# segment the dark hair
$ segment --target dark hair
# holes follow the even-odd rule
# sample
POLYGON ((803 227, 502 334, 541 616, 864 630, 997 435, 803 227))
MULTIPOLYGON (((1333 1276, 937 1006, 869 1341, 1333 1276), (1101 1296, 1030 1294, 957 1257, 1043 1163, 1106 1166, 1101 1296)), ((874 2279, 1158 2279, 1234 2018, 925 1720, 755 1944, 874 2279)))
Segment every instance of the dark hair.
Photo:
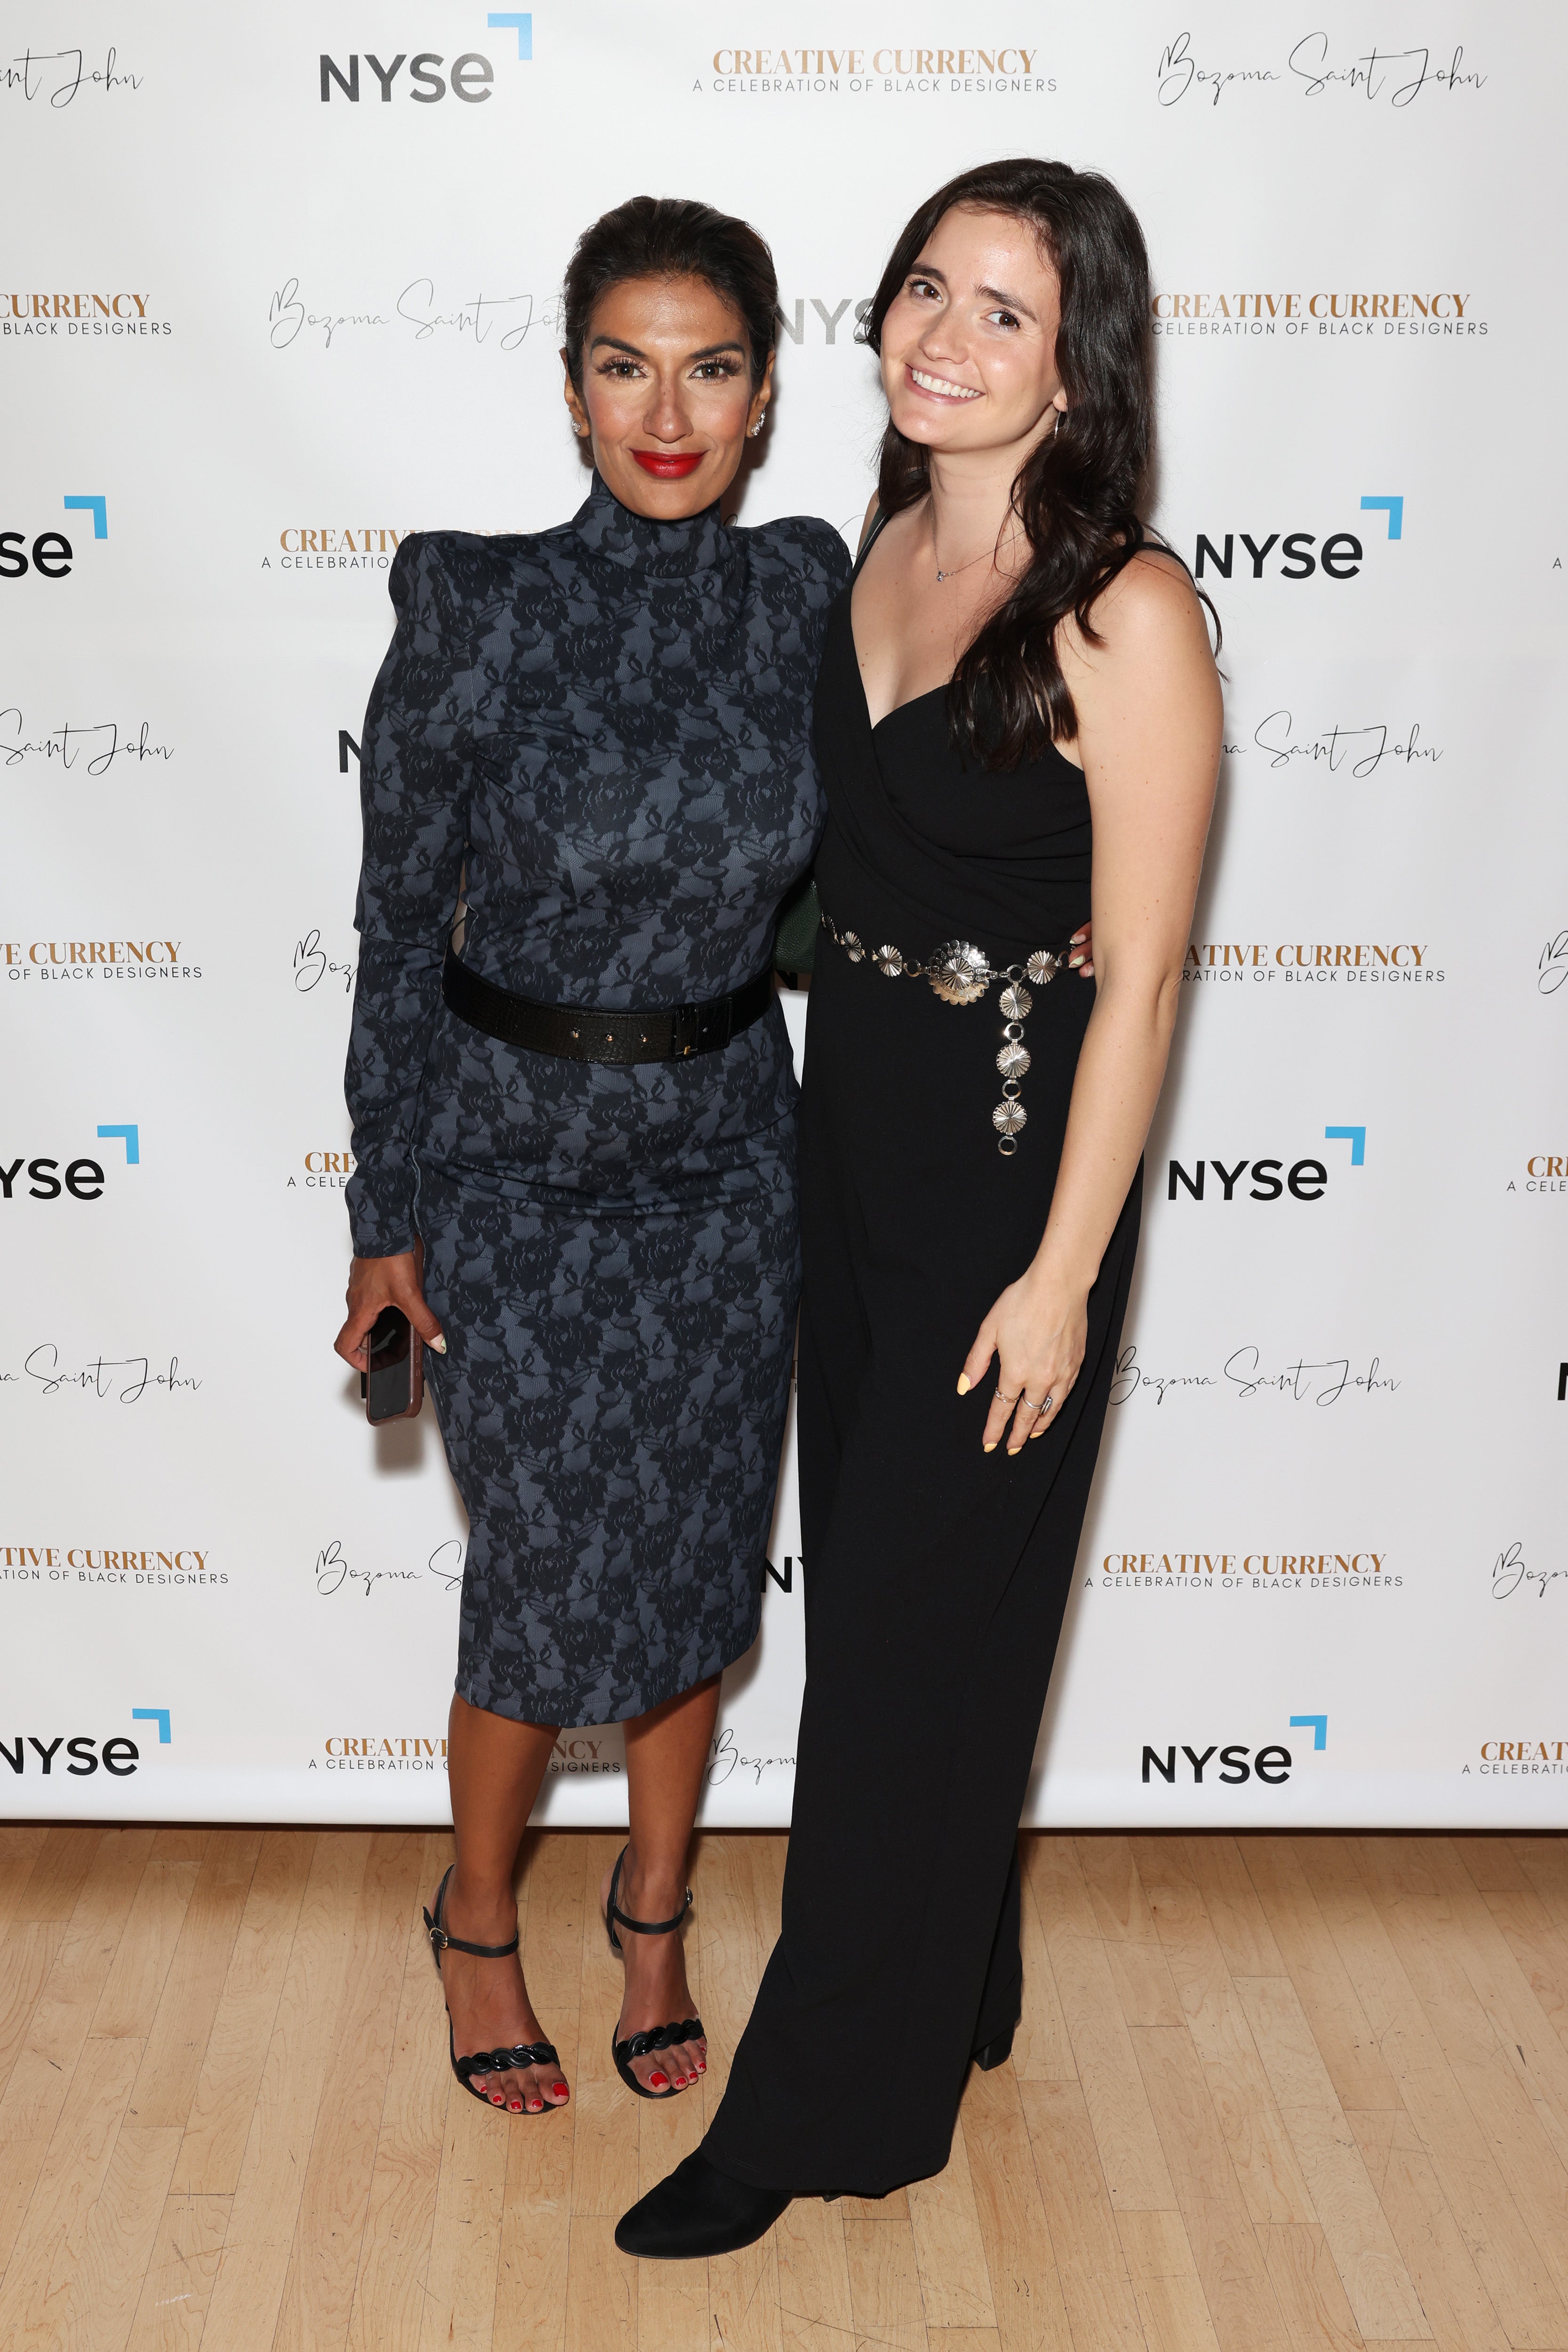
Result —
MULTIPOLYGON (((944 215, 955 205, 1009 214, 1032 226, 1060 282, 1057 362, 1069 404, 1058 427, 1033 450, 1016 477, 1011 501, 1033 551, 1031 565, 961 657, 949 689, 949 714, 955 742, 987 769, 1009 769, 1077 730, 1075 708, 1056 653, 1055 630, 1069 614, 1088 640, 1099 642, 1090 619, 1095 600, 1150 540, 1136 509, 1152 447, 1152 409, 1148 257, 1139 222, 1110 180, 1054 162, 1022 157, 978 167, 947 183, 917 211, 897 242, 862 329, 862 339, 878 352, 887 312, 944 215)), ((890 516, 917 502, 929 489, 928 454, 889 425, 880 451, 878 504, 890 516)))
POLYGON ((594 310, 606 292, 631 279, 693 277, 704 281, 739 314, 748 337, 752 383, 761 380, 776 341, 777 281, 770 247, 749 224, 697 201, 639 195, 600 216, 580 236, 565 274, 563 319, 566 362, 574 385, 581 391, 584 347, 594 310))

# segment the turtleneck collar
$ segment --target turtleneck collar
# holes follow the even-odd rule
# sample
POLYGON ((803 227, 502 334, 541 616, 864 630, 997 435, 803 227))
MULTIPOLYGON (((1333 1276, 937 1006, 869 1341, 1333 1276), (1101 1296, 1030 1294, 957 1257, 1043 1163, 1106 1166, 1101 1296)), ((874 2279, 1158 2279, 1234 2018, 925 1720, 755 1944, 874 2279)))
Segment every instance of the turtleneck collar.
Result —
POLYGON ((634 512, 622 504, 595 472, 591 495, 574 519, 574 531, 595 553, 632 572, 654 578, 675 579, 716 567, 722 559, 724 531, 718 502, 695 516, 676 521, 660 521, 634 512))

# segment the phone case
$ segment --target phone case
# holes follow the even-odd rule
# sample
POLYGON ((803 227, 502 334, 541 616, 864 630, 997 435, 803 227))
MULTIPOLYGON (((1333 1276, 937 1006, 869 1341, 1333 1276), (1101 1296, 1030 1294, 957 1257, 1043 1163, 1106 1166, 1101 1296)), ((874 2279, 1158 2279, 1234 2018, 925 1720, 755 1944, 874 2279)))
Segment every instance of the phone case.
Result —
POLYGON ((409 1332, 410 1402, 400 1412, 375 1417, 371 1415, 369 1408, 368 1376, 361 1372, 361 1396, 365 1404, 367 1420, 373 1427, 385 1426, 400 1419, 416 1417, 421 1412, 423 1396, 423 1342, 411 1325, 409 1332))

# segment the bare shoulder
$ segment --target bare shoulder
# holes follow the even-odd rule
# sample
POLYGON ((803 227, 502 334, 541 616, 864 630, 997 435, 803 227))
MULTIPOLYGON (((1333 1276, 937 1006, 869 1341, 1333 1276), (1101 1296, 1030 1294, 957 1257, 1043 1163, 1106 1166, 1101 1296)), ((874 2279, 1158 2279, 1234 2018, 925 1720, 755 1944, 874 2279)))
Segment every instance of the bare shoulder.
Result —
POLYGON ((1180 654, 1200 643, 1206 656, 1208 639, 1205 611, 1187 572, 1175 557, 1153 546, 1137 553, 1098 598, 1092 609, 1092 624, 1109 653, 1139 655, 1180 654))

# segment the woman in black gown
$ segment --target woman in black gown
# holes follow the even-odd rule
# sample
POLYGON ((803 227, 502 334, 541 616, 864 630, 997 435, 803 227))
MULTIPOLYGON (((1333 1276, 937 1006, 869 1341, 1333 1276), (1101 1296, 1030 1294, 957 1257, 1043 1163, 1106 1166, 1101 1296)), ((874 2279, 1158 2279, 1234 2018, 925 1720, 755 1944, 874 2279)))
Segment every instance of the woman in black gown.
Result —
POLYGON ((534 536, 421 535, 404 541, 391 577, 398 629, 372 695, 363 737, 361 959, 347 1081, 358 1167, 348 1192, 355 1254, 339 1353, 363 1368, 364 1338, 384 1303, 403 1307, 426 1342, 441 1433, 470 1521, 448 1750, 458 1859, 429 1918, 461 2083, 499 2107, 538 2116, 570 2094, 518 1964, 513 1865, 560 1726, 626 1725, 631 1842, 600 1895, 626 1937, 626 1986, 614 2062, 639 2095, 675 2096, 706 2071, 678 1937, 692 1819, 712 1736, 720 1673, 754 1641, 791 1370, 798 1279, 794 1066, 770 969, 776 908, 808 866, 822 822, 808 713, 826 613, 849 568, 838 532, 808 518, 732 530, 719 509, 769 401, 777 291, 768 249, 748 226, 700 204, 639 197, 594 225, 573 257, 565 296, 567 404, 596 465, 591 494, 572 521, 534 536), (467 910, 460 957, 447 947, 460 892, 467 910))
POLYGON ((781 1936, 704 2145, 621 2221, 623 2251, 672 2258, 727 2251, 760 2236, 795 2194, 879 2194, 944 2166, 967 2064, 1005 2060, 1020 2006, 1016 1830, 1098 1450, 1137 1241, 1141 1151, 1163 1074, 1218 761, 1220 698, 1200 606, 1181 568, 1146 547, 1134 504, 1150 437, 1147 269, 1137 221, 1105 180, 1026 161, 969 173, 923 206, 900 241, 869 315, 891 417, 857 580, 831 614, 815 719, 829 816, 816 866, 826 933, 813 977, 802 1118, 803 1305, 799 1409, 808 1661, 781 1936), (1092 899, 1096 990, 1053 984, 1092 899))

